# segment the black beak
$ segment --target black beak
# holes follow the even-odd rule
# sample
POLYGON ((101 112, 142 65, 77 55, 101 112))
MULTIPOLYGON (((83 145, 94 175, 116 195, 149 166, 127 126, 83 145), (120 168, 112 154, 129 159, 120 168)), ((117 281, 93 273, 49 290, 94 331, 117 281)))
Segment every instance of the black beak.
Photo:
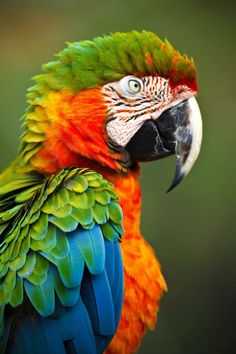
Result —
POLYGON ((125 147, 129 154, 131 162, 142 162, 160 159, 175 154, 177 158, 175 175, 168 192, 174 188, 188 173, 192 167, 199 153, 202 136, 202 125, 201 116, 196 99, 193 97, 168 109, 161 114, 157 120, 150 120, 145 122, 136 133, 125 147))

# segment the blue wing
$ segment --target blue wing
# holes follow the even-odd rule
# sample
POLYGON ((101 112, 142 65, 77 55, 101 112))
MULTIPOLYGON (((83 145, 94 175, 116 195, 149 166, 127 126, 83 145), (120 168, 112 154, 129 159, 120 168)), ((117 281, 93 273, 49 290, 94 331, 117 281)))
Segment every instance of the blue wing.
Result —
MULTIPOLYGON (((40 207, 40 212, 31 202, 30 217, 34 220, 30 224, 27 235, 23 234, 25 227, 24 220, 28 218, 25 214, 22 223, 22 227, 18 233, 18 240, 29 237, 32 241, 22 257, 26 256, 25 265, 20 268, 18 261, 14 275, 16 279, 10 293, 5 298, 4 325, 0 333, 0 353, 15 354, 75 354, 92 354, 103 353, 115 333, 119 321, 123 299, 123 268, 119 242, 122 229, 120 225, 121 220, 113 192, 110 185, 102 179, 98 181, 91 177, 91 172, 84 172, 74 168, 74 174, 68 170, 69 177, 64 171, 63 178, 59 178, 61 185, 54 183, 56 189, 51 188, 53 180, 48 185, 44 184, 44 193, 40 192, 44 197, 44 202, 40 207), (79 205, 86 199, 87 205, 79 205), (32 209, 37 216, 32 216, 32 209), (87 185, 82 178, 87 179, 87 185)), ((8 233, 5 237, 5 247, 3 255, 8 254, 5 250, 10 249, 13 237, 8 233)), ((8 275, 12 272, 17 259, 13 259, 9 264, 8 275)), ((19 214, 14 214, 18 221, 18 229, 21 224, 19 214)), ((3 287, 7 279, 1 277, 3 287)), ((24 189, 23 200, 28 192, 24 189)))

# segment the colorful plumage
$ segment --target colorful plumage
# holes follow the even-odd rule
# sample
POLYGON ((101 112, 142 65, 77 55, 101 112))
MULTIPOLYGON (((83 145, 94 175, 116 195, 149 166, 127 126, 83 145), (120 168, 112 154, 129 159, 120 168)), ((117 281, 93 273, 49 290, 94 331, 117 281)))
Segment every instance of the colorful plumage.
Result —
POLYGON ((176 51, 166 40, 162 41, 153 32, 133 32, 127 33, 117 33, 92 40, 71 43, 57 55, 56 60, 43 66, 44 73, 34 77, 35 85, 28 90, 27 98, 29 105, 23 118, 24 129, 17 158, 0 176, 0 353, 18 354, 39 353, 89 353, 126 354, 136 351, 147 328, 155 328, 160 297, 167 288, 154 252, 140 234, 141 193, 139 183, 139 162, 158 159, 175 153, 177 157, 176 173, 170 190, 189 172, 199 153, 201 141, 201 117, 195 98, 197 91, 195 66, 192 60, 176 51))

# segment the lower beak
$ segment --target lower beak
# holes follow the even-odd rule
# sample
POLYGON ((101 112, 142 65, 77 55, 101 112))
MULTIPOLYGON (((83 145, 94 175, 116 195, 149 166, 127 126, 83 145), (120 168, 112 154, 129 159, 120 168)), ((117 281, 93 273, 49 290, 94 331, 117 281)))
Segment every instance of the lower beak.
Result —
POLYGON ((125 148, 129 153, 131 161, 138 162, 156 160, 175 154, 176 156, 176 168, 174 177, 168 192, 174 188, 188 174, 197 158, 200 150, 202 135, 202 125, 201 114, 196 99, 192 97, 189 99, 181 102, 163 112, 157 120, 146 121, 132 138, 125 148))

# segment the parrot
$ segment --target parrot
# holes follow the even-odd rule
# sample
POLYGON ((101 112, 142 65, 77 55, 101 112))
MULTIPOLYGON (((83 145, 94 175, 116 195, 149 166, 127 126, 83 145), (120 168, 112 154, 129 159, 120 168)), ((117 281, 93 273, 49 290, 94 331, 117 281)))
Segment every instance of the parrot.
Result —
POLYGON ((87 40, 66 43, 66 47, 56 55, 53 60, 42 66, 42 72, 33 78, 33 85, 27 91, 27 107, 22 118, 22 132, 16 159, 0 174, 0 354, 94 354, 98 353, 115 354, 127 354, 136 352, 147 330, 155 327, 162 295, 167 291, 167 286, 158 261, 152 248, 143 237, 140 230, 141 199, 140 174, 140 163, 161 159, 173 155, 177 157, 174 177, 168 191, 178 185, 192 168, 199 154, 202 140, 202 119, 196 96, 198 89, 194 60, 176 50, 167 39, 162 40, 154 32, 133 30, 125 33, 117 32, 87 40))

